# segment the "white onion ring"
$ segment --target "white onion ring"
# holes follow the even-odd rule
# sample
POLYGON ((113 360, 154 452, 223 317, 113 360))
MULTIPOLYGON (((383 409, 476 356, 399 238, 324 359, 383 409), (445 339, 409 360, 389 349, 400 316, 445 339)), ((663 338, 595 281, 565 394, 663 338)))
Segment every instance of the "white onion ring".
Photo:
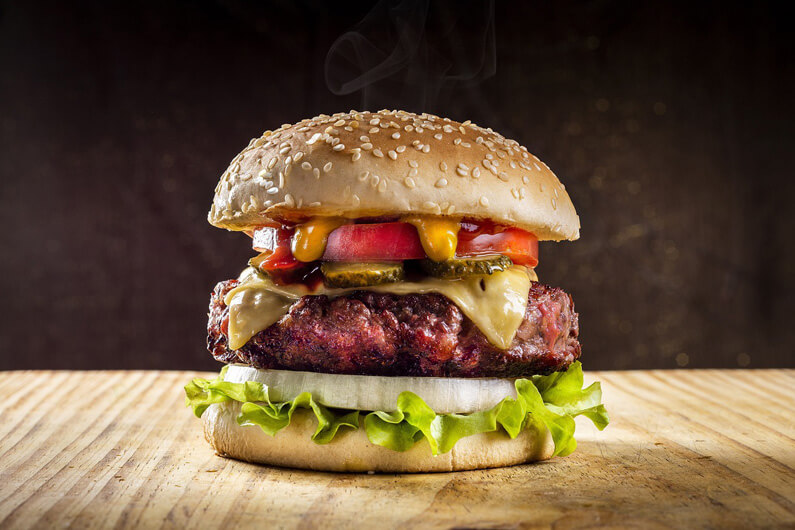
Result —
POLYGON ((242 365, 230 365, 226 373, 225 380, 231 382, 255 381, 267 385, 270 399, 275 402, 292 400, 301 392, 309 392, 317 402, 329 407, 355 410, 372 411, 376 410, 390 412, 395 410, 398 396, 402 391, 410 391, 421 397, 437 414, 468 413, 489 409, 506 397, 517 397, 513 379, 483 378, 401 377, 332 374, 282 370, 264 370, 242 365))

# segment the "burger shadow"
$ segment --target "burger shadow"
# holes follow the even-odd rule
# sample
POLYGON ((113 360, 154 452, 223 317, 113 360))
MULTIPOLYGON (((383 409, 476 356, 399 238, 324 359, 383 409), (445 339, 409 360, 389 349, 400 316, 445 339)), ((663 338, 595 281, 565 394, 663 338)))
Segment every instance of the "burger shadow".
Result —
POLYGON ((740 472, 749 464, 743 454, 723 452, 714 442, 693 440, 680 443, 651 436, 632 440, 583 439, 573 454, 540 462, 499 468, 452 472, 411 474, 322 472, 275 467, 239 462, 235 463, 250 472, 252 481, 273 494, 271 509, 300 511, 310 526, 320 526, 328 522, 361 521, 361 506, 368 506, 368 524, 380 521, 387 527, 425 526, 435 522, 443 526, 452 521, 496 524, 509 518, 520 520, 537 517, 540 511, 557 521, 595 524, 607 521, 636 521, 639 528, 661 528, 683 520, 676 517, 665 522, 668 515, 678 513, 684 517, 710 517, 725 524, 748 516, 743 505, 724 501, 735 498, 740 490, 745 497, 758 494, 758 486, 740 472))
POLYGON ((292 485, 298 489, 311 485, 321 485, 327 489, 386 491, 392 496, 437 494, 445 488, 462 489, 473 487, 485 493, 490 491, 501 492, 508 486, 525 495, 564 488, 571 497, 597 490, 625 491, 629 496, 633 492, 663 485, 672 493, 687 495, 701 494, 715 488, 715 479, 737 482, 746 479, 737 471, 747 465, 747 457, 740 454, 727 455, 721 450, 719 459, 711 455, 712 445, 695 441, 688 447, 669 440, 652 440, 628 441, 604 440, 581 440, 576 451, 570 455, 537 462, 504 467, 464 471, 423 473, 386 473, 376 472, 362 473, 313 471, 239 462, 234 464, 244 467, 254 476, 278 482, 289 490, 292 485))

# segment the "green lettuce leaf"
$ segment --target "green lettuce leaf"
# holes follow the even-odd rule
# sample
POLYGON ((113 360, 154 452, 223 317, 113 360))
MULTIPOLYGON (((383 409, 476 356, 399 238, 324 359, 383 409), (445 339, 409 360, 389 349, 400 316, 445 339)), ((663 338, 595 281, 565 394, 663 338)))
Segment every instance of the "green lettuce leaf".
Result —
POLYGON ((526 428, 549 429, 555 446, 554 454, 563 457, 576 449, 574 416, 585 415, 601 430, 609 423, 608 415, 601 401, 601 387, 597 382, 584 389, 581 363, 575 361, 566 372, 515 380, 516 398, 507 397, 491 409, 468 414, 436 414, 417 394, 402 392, 398 397, 395 411, 361 412, 365 419, 360 423, 360 412, 328 408, 316 402, 307 391, 288 402, 270 402, 267 386, 257 382, 232 383, 224 381, 225 367, 215 380, 195 379, 185 387, 186 405, 192 407, 195 415, 199 418, 211 404, 236 401, 242 403, 237 422, 241 425, 257 425, 271 437, 290 424, 294 410, 298 408, 310 409, 317 420, 317 427, 311 439, 317 444, 330 443, 342 428, 357 429, 362 423, 369 440, 373 443, 397 451, 406 451, 425 438, 434 455, 449 452, 461 438, 475 434, 502 430, 513 439, 526 428))

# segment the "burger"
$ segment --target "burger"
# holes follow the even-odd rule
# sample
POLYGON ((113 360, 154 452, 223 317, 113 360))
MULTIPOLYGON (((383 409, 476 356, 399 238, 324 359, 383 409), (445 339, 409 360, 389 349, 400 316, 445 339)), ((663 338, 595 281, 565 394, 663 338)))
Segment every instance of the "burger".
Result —
POLYGON ((579 235, 579 219, 566 190, 549 168, 517 142, 467 121, 462 123, 432 115, 386 110, 322 115, 263 133, 234 158, 217 186, 208 219, 216 227, 248 234, 257 253, 237 278, 218 283, 210 298, 207 345, 211 355, 225 365, 215 379, 196 379, 186 386, 186 402, 203 421, 205 438, 219 455, 271 465, 329 471, 418 472, 447 471, 505 466, 563 456, 576 449, 574 416, 585 415, 601 430, 608 422, 598 382, 583 389, 578 320, 571 297, 565 291, 538 282, 538 241, 575 240, 579 235))

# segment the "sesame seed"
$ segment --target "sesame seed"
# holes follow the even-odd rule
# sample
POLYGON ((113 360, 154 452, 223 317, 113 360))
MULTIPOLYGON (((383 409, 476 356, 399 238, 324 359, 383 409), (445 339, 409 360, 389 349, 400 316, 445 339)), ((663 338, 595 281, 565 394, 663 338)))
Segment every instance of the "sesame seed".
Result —
POLYGON ((516 169, 517 168, 517 164, 513 161, 510 162, 510 166, 512 169, 516 169))
POLYGON ((359 196, 355 194, 352 196, 353 204, 354 206, 358 206, 360 203, 360 198, 358 197, 359 196))
POLYGON ((284 170, 284 174, 285 176, 289 176, 290 173, 292 168, 292 165, 285 165, 284 170))
POLYGON ((284 200, 286 204, 290 207, 294 207, 295 205, 295 201, 292 195, 288 193, 288 194, 285 195, 284 200))
POLYGON ((422 148, 423 153, 428 153, 430 150, 430 146, 429 144, 425 144, 422 148))
POLYGON ((484 196, 481 196, 479 203, 482 207, 487 207, 489 203, 488 199, 484 196))
POLYGON ((419 171, 415 168, 411 168, 409 172, 409 176, 413 177, 417 176, 418 172, 419 171))
POLYGON ((368 143, 363 143, 360 148, 366 151, 372 149, 373 146, 372 143, 366 142, 368 143))
POLYGON ((370 173, 369 171, 365 171, 362 173, 357 177, 359 181, 363 182, 369 178, 370 173))
POLYGON ((416 132, 418 133, 422 133, 424 129, 421 127, 416 127, 416 132))
POLYGON ((411 145, 415 147, 421 144, 419 140, 415 140, 413 141, 412 141, 411 145))
POLYGON ((526 195, 526 189, 522 187, 522 188, 519 189, 519 194, 521 199, 524 199, 526 195))
POLYGON ((541 169, 538 165, 537 163, 533 163, 534 166, 537 171, 541 171, 541 169))
POLYGON ((344 144, 339 143, 333 147, 333 150, 338 152, 343 150, 345 148, 344 144))
POLYGON ((442 140, 443 136, 442 134, 438 133, 434 135, 434 138, 437 140, 442 140))
POLYGON ((446 213, 447 215, 451 215, 454 213, 455 209, 455 205, 451 205, 447 208, 446 213))
POLYGON ((308 162, 307 163, 306 161, 301 164, 302 169, 307 170, 307 171, 312 169, 312 165, 308 162))
POLYGON ((295 154, 293 159, 296 163, 300 161, 303 158, 304 154, 304 153, 300 151, 295 154))
POLYGON ((341 119, 337 121, 334 124, 335 127, 341 127, 345 125, 345 121, 341 119))
POLYGON ((378 192, 381 193, 385 192, 387 188, 387 182, 386 180, 382 180, 378 186, 378 192))
POLYGON ((486 159, 491 160, 495 159, 494 158, 494 156, 490 153, 488 153, 484 156, 486 156, 486 159))
POLYGON ((380 120, 379 118, 374 118, 369 121, 369 124, 374 126, 379 124, 380 120))
POLYGON ((471 124, 471 120, 467 120, 461 124, 464 128, 465 127, 471 124))
POLYGON ((328 173, 332 168, 333 166, 332 162, 327 162, 323 167, 323 171, 324 173, 328 173))
POLYGON ((463 163, 459 163, 457 167, 463 170, 467 171, 470 169, 467 165, 463 163))
POLYGON ((406 150, 406 146, 404 145, 399 145, 401 146, 397 146, 395 150, 398 152, 396 153, 402 153, 406 150))
POLYGON ((414 160, 410 160, 408 163, 410 167, 414 168, 418 168, 418 163, 414 160))
POLYGON ((436 181, 435 185, 437 188, 441 188, 446 187, 448 183, 447 179, 443 178, 441 178, 436 181))
POLYGON ((529 182, 529 177, 526 175, 525 174, 522 178, 522 182, 525 184, 528 184, 529 182))
POLYGON ((344 129, 345 131, 349 132, 353 132, 353 127, 349 126, 345 126, 344 129))
POLYGON ((448 168, 448 167, 446 163, 447 162, 441 161, 439 166, 441 170, 441 171, 446 172, 448 168))
POLYGON ((381 150, 376 148, 372 152, 373 155, 377 157, 381 158, 384 156, 382 151, 381 150))
POLYGON ((406 125, 404 128, 405 131, 408 132, 412 132, 414 129, 415 128, 411 125, 406 125))
POLYGON ((329 126, 323 131, 327 134, 331 135, 335 135, 339 134, 339 130, 335 129, 333 126, 329 126))
POLYGON ((276 187, 272 187, 266 190, 266 194, 273 195, 279 192, 279 188, 276 187))
POLYGON ((335 146, 339 144, 340 143, 340 139, 338 138, 332 138, 329 143, 333 146, 335 146))
POLYGON ((284 187, 285 179, 283 172, 280 171, 278 175, 279 183, 278 187, 281 188, 283 188, 284 187))
POLYGON ((272 157, 269 161, 267 167, 269 170, 273 168, 276 164, 278 160, 278 158, 276 157, 272 157))
POLYGON ((357 151, 358 152, 354 152, 352 156, 352 161, 354 162, 358 161, 361 157, 361 152, 357 151))
POLYGON ((416 183, 414 179, 410 177, 407 177, 404 181, 405 186, 409 188, 409 189, 413 189, 416 187, 416 183))
POLYGON ((364 135, 363 135, 358 139, 363 142, 370 142, 370 138, 368 136, 364 135))
POLYGON ((461 142, 461 146, 465 148, 469 148, 471 147, 471 143, 467 142, 461 142))
POLYGON ((268 170, 267 169, 263 169, 258 173, 258 177, 264 177, 268 174, 268 170))
POLYGON ((316 201, 314 202, 310 202, 308 206, 312 208, 316 208, 321 206, 321 202, 316 201))
POLYGON ((443 127, 443 131, 447 133, 452 133, 454 130, 452 126, 448 125, 444 125, 443 127))
POLYGON ((372 127, 368 132, 371 134, 375 134, 379 132, 381 130, 377 127, 372 127))
POLYGON ((456 168, 456 173, 461 177, 465 177, 469 175, 468 171, 461 168, 462 167, 457 167, 459 168, 456 168))
POLYGON ((370 183, 373 188, 375 188, 378 186, 380 179, 381 178, 377 175, 372 175, 371 180, 370 178, 370 183))
POLYGON ((508 181, 510 179, 504 171, 500 171, 498 175, 498 178, 504 181, 508 181))
POLYGON ((280 155, 284 155, 288 153, 290 151, 291 147, 289 145, 280 149, 279 152, 280 155))
POLYGON ((397 154, 394 150, 390 150, 388 151, 388 155, 392 160, 396 160, 397 158, 397 154))
POLYGON ((396 140, 400 138, 400 133, 398 132, 396 132, 391 135, 391 138, 396 139, 396 140))
POLYGON ((551 201, 551 203, 554 211, 555 210, 557 209, 557 202, 555 198, 552 198, 551 201))
POLYGON ((320 170, 319 168, 314 168, 313 170, 313 174, 317 180, 318 179, 319 179, 321 175, 320 170))
POLYGON ((474 178, 479 178, 480 176, 480 169, 479 167, 475 167, 472 169, 471 176, 474 178))
POLYGON ((512 188, 511 191, 512 196, 516 199, 519 199, 519 194, 516 188, 512 188))

